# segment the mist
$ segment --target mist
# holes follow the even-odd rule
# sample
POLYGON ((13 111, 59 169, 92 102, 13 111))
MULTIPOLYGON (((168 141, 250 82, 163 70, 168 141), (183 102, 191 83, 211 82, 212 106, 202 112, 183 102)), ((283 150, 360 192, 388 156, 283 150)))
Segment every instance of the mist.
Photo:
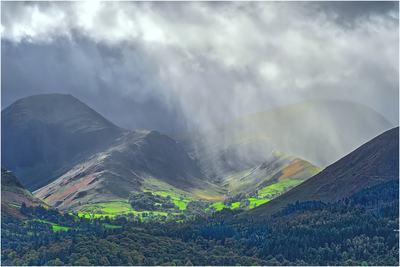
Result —
MULTIPOLYGON (((350 101, 368 106, 379 113, 394 126, 399 125, 399 29, 398 2, 2 2, 2 22, 1 54, 2 58, 1 104, 3 109, 20 98, 36 94, 53 93, 70 93, 117 125, 130 130, 145 129, 169 133, 191 131, 209 128, 248 115, 312 99, 333 99, 350 101)), ((344 146, 339 141, 341 133, 325 129, 332 147, 344 146)), ((313 129, 316 119, 311 117, 303 125, 313 129)), ((376 123, 368 118, 359 118, 369 124, 376 123)))

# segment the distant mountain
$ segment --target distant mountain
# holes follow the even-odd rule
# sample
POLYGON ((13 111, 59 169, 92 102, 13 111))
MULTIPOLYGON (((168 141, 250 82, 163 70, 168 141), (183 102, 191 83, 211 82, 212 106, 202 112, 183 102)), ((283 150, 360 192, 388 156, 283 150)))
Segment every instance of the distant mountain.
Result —
MULTIPOLYGON (((308 179, 321 171, 322 169, 302 159, 287 155, 280 151, 274 150, 269 157, 265 161, 244 173, 227 177, 222 184, 222 186, 226 187, 230 190, 230 194, 232 195, 240 193, 247 193, 256 190, 261 190, 271 185, 282 184, 293 187, 308 179)), ((262 191, 259 191, 259 195, 267 195, 262 193, 262 191)))
POLYGON ((178 141, 195 161, 209 179, 214 180, 223 179, 228 173, 239 172, 264 162, 273 149, 277 149, 286 153, 306 160, 320 167, 325 167, 339 159, 375 136, 393 127, 384 117, 367 106, 349 101, 329 100, 311 100, 266 111, 244 117, 213 128, 194 132, 174 134, 169 135, 178 141))
POLYGON ((347 198, 363 189, 375 186, 382 183, 399 179, 399 127, 396 127, 376 137, 333 164, 329 166, 319 173, 293 189, 271 201, 257 207, 240 215, 244 217, 247 216, 271 215, 281 210, 289 204, 293 204, 297 201, 302 202, 313 200, 327 202, 334 202, 342 199, 347 198))
POLYGON ((21 99, 1 111, 1 143, 2 165, 15 173, 26 188, 31 191, 35 190, 51 182, 63 174, 83 159, 109 145, 120 134, 125 131, 108 121, 92 109, 71 95, 55 94, 37 95, 21 99))
POLYGON ((1 202, 3 203, 15 205, 20 206, 24 203, 28 206, 36 206, 41 205, 47 207, 49 206, 26 190, 17 178, 12 172, 7 170, 3 167, 1 167, 1 202))

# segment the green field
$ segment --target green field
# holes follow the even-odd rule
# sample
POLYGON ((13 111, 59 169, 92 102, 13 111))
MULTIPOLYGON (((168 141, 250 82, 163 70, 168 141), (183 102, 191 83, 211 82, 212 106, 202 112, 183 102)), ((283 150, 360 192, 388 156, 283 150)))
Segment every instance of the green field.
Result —
POLYGON ((78 216, 80 217, 89 218, 93 218, 94 215, 94 218, 105 217, 109 216, 107 217, 113 218, 117 215, 113 214, 95 214, 84 212, 78 212, 78 216))
MULTIPOLYGON (((133 213, 131 214, 142 216, 142 214, 147 214, 147 216, 150 216, 150 211, 145 211, 137 212, 139 211, 130 210, 130 211, 123 213, 116 214, 106 213, 100 214, 85 212, 79 212, 78 215, 80 217, 89 218, 89 219, 94 217, 95 218, 106 217, 113 218, 117 215, 127 215, 133 213)), ((169 216, 167 212, 163 212, 153 211, 153 215, 169 216)))
MULTIPOLYGON (((239 207, 240 206, 240 202, 231 203, 233 204, 231 206, 227 206, 222 203, 224 202, 219 202, 211 205, 210 206, 210 207, 214 207, 217 211, 224 209, 222 208, 227 208, 234 209, 239 207)), ((252 198, 248 198, 248 199, 250 202, 249 208, 254 208, 255 204, 256 205, 258 206, 267 202, 271 200, 269 199, 264 199, 252 198)))
POLYGON ((222 208, 227 208, 234 209, 239 207, 240 206, 240 202, 231 203, 233 204, 231 206, 227 206, 222 203, 224 202, 217 202, 219 203, 215 203, 211 205, 210 206, 210 207, 214 207, 217 211, 224 209, 222 208))
POLYGON ((54 232, 61 231, 61 230, 63 231, 67 231, 71 228, 67 227, 60 226, 53 224, 52 223, 53 229, 54 232))
MULTIPOLYGON (((159 215, 168 217, 168 212, 154 211, 150 215, 150 211, 134 211, 127 200, 111 200, 106 202, 84 205, 78 212, 78 216, 88 218, 108 217, 113 218, 117 215, 127 215, 131 214, 141 217, 142 221, 147 221, 149 216, 156 216, 159 215), (147 214, 144 217, 143 214, 147 214)), ((292 187, 296 186, 303 181, 300 180, 281 179, 277 183, 264 188, 258 191, 258 196, 263 198, 247 198, 250 202, 249 206, 245 209, 251 209, 267 202, 288 190, 292 187)), ((153 195, 158 195, 164 197, 170 197, 171 201, 178 207, 181 212, 185 211, 189 202, 201 199, 197 196, 169 186, 170 188, 160 190, 152 191, 153 195)), ((218 202, 214 203, 209 206, 214 208, 218 211, 224 208, 236 209, 240 206, 240 202, 233 203, 229 206, 224 205, 222 201, 225 197, 218 202)), ((231 177, 230 181, 236 183, 238 178, 250 172, 248 171, 247 171, 231 177)), ((161 189, 157 186, 165 185, 157 181, 151 181, 154 188, 161 189)), ((175 215, 180 214, 172 209, 169 213, 175 215)), ((230 195, 233 196, 235 192, 231 190, 230 195)), ((151 191, 146 189, 143 191, 151 191)), ((146 185, 150 188, 149 184, 146 185)))
POLYGON ((118 226, 106 224, 103 224, 104 227, 109 228, 122 228, 122 226, 118 226))
POLYGON ((171 201, 177 206, 178 206, 180 210, 185 210, 188 203, 189 202, 192 200, 196 200, 196 199, 192 197, 189 200, 186 195, 187 194, 182 195, 174 192, 160 191, 156 191, 152 193, 158 195, 165 197, 169 196, 171 197, 171 201))
POLYGON ((302 180, 298 180, 282 179, 283 180, 279 180, 278 183, 271 185, 260 190, 258 190, 258 195, 264 197, 269 195, 271 198, 271 195, 278 194, 276 193, 280 194, 284 193, 284 188, 288 189, 289 186, 293 186, 294 187, 298 185, 303 182, 302 180))
POLYGON ((271 200, 269 199, 264 199, 252 198, 248 198, 249 202, 250 200, 250 204, 249 206, 250 208, 254 208, 255 204, 256 205, 258 206, 267 202, 271 200))
POLYGON ((38 221, 43 223, 47 223, 52 225, 53 229, 54 232, 61 231, 66 231, 70 229, 71 228, 67 227, 60 226, 54 223, 38 219, 33 219, 33 221, 38 221))
POLYGON ((234 202, 236 203, 232 203, 231 208, 231 209, 238 208, 240 206, 241 202, 234 202))
POLYGON ((118 201, 114 202, 111 202, 98 204, 101 206, 101 211, 105 212, 106 213, 118 214, 119 213, 126 213, 132 210, 132 209, 129 203, 125 202, 118 201))
MULTIPOLYGON (((141 216, 145 213, 149 215, 150 211, 134 211, 128 201, 114 200, 109 201, 100 203, 93 204, 89 204, 82 206, 78 212, 78 216, 88 218, 94 218, 105 217, 107 216, 111 218, 117 215, 125 215, 132 214, 141 216)), ((194 200, 199 200, 199 198, 194 196, 189 193, 180 190, 176 190, 170 189, 173 191, 160 190, 152 192, 153 194, 158 195, 165 197, 170 196, 173 203, 178 206, 180 210, 185 210, 188 203, 194 200)), ((154 211, 152 213, 155 215, 160 215, 167 216, 168 212, 154 211)), ((159 205, 159 203, 155 203, 155 205, 159 205)))
POLYGON ((215 203, 211 205, 210 206, 210 207, 214 207, 217 211, 222 210, 224 208, 231 208, 228 206, 226 206, 222 203, 224 202, 217 202, 219 203, 215 203))

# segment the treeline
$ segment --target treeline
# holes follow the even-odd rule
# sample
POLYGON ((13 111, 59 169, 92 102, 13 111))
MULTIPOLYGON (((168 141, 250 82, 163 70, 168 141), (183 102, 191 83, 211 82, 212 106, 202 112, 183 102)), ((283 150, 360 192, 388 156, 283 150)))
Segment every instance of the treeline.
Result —
MULTIPOLYGON (((193 215, 200 214, 204 214, 206 209, 213 203, 209 201, 199 200, 197 201, 192 201, 188 202, 188 203, 185 210, 183 210, 183 213, 187 215, 193 215)), ((212 211, 208 212, 211 213, 211 212, 212 211)))
POLYGON ((348 201, 352 201, 351 204, 355 205, 357 204, 362 205, 365 209, 370 210, 376 210, 386 203, 397 200, 399 200, 399 180, 397 179, 378 185, 374 187, 365 189, 351 196, 348 201))
POLYGON ((21 247, 34 242, 36 248, 50 243, 50 241, 69 236, 76 236, 80 234, 101 232, 105 227, 102 225, 109 224, 119 226, 127 225, 127 218, 120 216, 115 216, 114 220, 107 217, 105 218, 90 219, 76 216, 66 213, 64 214, 54 209, 47 209, 41 206, 31 206, 27 207, 23 202, 19 212, 29 217, 29 220, 22 220, 22 219, 10 216, 2 216, 1 225, 1 244, 2 250, 9 248, 17 250, 21 247), (51 223, 69 229, 66 231, 63 230, 55 232, 51 223))
POLYGON ((129 198, 129 202, 132 208, 137 211, 168 211, 172 209, 172 210, 179 211, 179 207, 178 207, 171 201, 171 197, 170 196, 164 197, 159 195, 155 195, 150 192, 142 192, 144 193, 135 194, 131 194, 129 198))
POLYGON ((231 206, 234 203, 240 202, 239 208, 248 209, 250 205, 250 200, 247 199, 250 198, 257 198, 258 196, 258 190, 254 190, 249 193, 245 194, 246 193, 240 193, 232 196, 228 198, 223 201, 223 204, 227 206, 231 206))
MULTIPOLYGON (((26 244, 15 249, 6 249, 2 251, 2 265, 123 265, 183 265, 187 264, 202 265, 343 265, 398 265, 398 237, 393 230, 398 227, 398 216, 395 221, 385 216, 391 212, 383 212, 377 217, 368 213, 360 206, 350 206, 342 203, 323 207, 317 210, 313 208, 306 208, 299 212, 289 215, 281 214, 268 220, 248 222, 236 219, 234 210, 227 209, 216 213, 210 217, 201 217, 191 223, 186 224, 169 222, 164 224, 157 222, 142 223, 127 221, 124 228, 103 230, 99 232, 69 236, 69 232, 60 232, 59 237, 40 244, 34 243, 26 244), (140 230, 134 228, 138 224, 144 228, 140 230)), ((389 204, 382 208, 388 210, 398 210, 398 201, 389 204)))

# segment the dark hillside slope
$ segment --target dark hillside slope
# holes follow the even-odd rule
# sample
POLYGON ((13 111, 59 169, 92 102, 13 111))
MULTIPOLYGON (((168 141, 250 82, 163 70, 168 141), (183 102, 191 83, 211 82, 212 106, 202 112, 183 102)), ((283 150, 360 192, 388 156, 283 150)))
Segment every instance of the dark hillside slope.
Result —
POLYGON ((112 144, 109 148, 94 155, 77 165, 58 179, 34 192, 39 197, 49 204, 57 207, 62 210, 78 207, 82 203, 90 203, 101 202, 114 199, 128 199, 131 192, 136 193, 142 192, 143 184, 152 181, 160 181, 190 193, 193 189, 207 190, 212 186, 205 182, 205 178, 184 150, 172 139, 155 131, 134 131, 126 133, 112 144))
POLYGON ((303 183, 277 198, 254 209, 240 214, 240 217, 266 215, 271 215, 281 210, 289 204, 293 204, 297 201, 302 202, 313 200, 327 202, 334 202, 350 196, 364 189, 389 181, 399 179, 399 127, 396 127, 378 136, 360 147, 348 155, 328 167, 318 174, 303 183))
POLYGON ((28 191, 24 188, 17 178, 12 172, 5 169, 5 168, 1 167, 1 202, 7 204, 11 204, 15 205, 20 206, 24 203, 28 206, 36 206, 41 205, 46 207, 49 206, 33 195, 28 191))
POLYGON ((32 191, 41 187, 54 180, 69 168, 101 147, 107 145, 119 134, 123 131, 77 99, 70 95, 56 94, 38 95, 20 99, 1 112, 1 129, 2 141, 1 145, 2 165, 16 174, 27 189, 32 191))

